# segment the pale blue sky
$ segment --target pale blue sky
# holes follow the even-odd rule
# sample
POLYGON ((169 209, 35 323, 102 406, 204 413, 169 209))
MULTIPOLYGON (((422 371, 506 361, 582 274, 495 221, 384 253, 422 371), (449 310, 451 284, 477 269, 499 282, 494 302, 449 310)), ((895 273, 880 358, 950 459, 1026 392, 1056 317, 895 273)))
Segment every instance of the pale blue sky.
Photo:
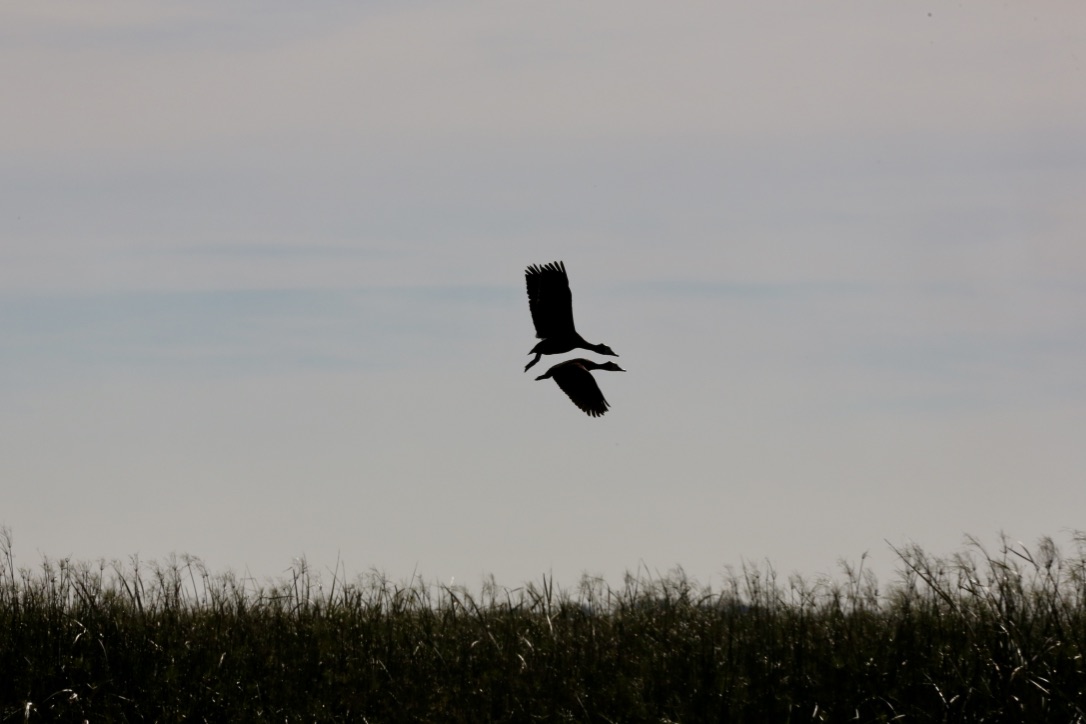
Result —
POLYGON ((744 560, 770 560, 782 573, 820 574, 867 551, 884 578, 894 566, 885 540, 952 552, 966 533, 1032 539, 1086 527, 1086 237, 1086 6, 1075 2, 675 4, 642 2, 436 3, 399 3, 12 3, 0 10, 0 355, 0 523, 12 527, 20 559, 158 557, 173 551, 200 555, 213 567, 276 576, 300 553, 321 565, 474 583, 490 572, 509 586, 553 572, 559 581, 679 565, 705 582, 744 560), (524 266, 560 259, 570 271, 579 330, 616 350, 627 374, 597 374, 613 410, 590 420, 551 383, 522 372, 534 339, 523 286, 524 266))

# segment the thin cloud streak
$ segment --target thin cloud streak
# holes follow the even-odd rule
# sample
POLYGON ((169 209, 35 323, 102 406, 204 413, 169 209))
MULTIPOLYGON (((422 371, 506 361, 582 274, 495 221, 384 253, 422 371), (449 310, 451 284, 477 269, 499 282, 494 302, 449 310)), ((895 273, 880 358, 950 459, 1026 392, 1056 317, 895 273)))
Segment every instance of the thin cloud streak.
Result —
POLYGON ((800 147, 733 152, 684 144, 635 147, 576 148, 509 152, 504 148, 356 158, 282 156, 280 175, 242 154, 185 169, 192 160, 132 171, 52 170, 51 175, 18 166, 0 173, 0 182, 15 213, 0 219, 0 229, 9 240, 1 252, 0 280, 7 289, 217 288, 346 285, 360 283, 428 284, 454 271, 468 283, 486 283, 526 262, 504 258, 511 244, 589 257, 617 282, 651 268, 657 275, 688 276, 693 266, 710 283, 723 271, 768 284, 856 278, 887 283, 1022 280, 1062 284, 1086 274, 1086 252, 1078 241, 1086 212, 1071 200, 1086 194, 1086 157, 1074 152, 1056 161, 1056 147, 1007 138, 998 150, 957 147, 958 138, 931 138, 931 148, 842 145, 793 153, 800 147), (239 255, 188 253, 197 247, 268 251, 258 264, 239 255), (450 246, 481 250, 478 258, 432 264, 450 246), (704 244, 696 259, 682 253, 659 256, 660 243, 704 244), (621 248, 623 264, 615 266, 609 246, 621 248), (298 250, 293 260, 280 259, 286 249, 298 250), (331 249, 342 249, 342 259, 331 259, 331 249))

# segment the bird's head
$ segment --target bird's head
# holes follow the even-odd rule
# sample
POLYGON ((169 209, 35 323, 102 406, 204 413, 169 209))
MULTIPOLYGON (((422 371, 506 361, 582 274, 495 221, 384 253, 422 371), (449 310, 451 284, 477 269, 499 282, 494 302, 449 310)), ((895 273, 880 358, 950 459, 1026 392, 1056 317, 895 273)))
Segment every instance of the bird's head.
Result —
POLYGON ((599 344, 591 347, 594 351, 600 354, 612 356, 620 356, 613 351, 610 347, 604 344, 599 344))
POLYGON ((597 369, 603 370, 616 371, 627 371, 622 368, 615 362, 607 362, 598 366, 597 369))

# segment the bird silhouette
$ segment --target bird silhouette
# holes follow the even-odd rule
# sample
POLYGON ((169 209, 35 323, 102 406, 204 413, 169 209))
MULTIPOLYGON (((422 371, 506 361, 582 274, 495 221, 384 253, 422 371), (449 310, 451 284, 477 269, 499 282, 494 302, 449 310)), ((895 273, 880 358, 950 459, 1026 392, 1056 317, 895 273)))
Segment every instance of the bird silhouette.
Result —
POLYGON ((543 265, 531 265, 526 269, 525 276, 530 308, 537 336, 541 340, 528 354, 535 354, 535 358, 525 366, 525 372, 538 362, 543 354, 561 354, 577 348, 586 349, 605 355, 619 356, 605 344, 592 344, 581 337, 575 329, 572 310, 572 297, 566 272, 563 262, 558 261, 543 265))
POLYGON ((537 381, 552 378, 574 403, 579 408, 590 416, 595 417, 602 416, 607 410, 609 406, 591 372, 593 370, 626 371, 615 362, 598 363, 587 359, 579 358, 562 362, 553 366, 544 374, 536 378, 537 381))

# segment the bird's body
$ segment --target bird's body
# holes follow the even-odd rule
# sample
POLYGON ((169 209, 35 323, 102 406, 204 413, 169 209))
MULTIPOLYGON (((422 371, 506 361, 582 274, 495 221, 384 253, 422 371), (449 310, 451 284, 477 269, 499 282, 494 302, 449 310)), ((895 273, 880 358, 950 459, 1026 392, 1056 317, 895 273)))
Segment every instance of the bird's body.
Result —
POLYGON ((528 353, 536 356, 525 368, 525 372, 538 362, 543 354, 561 354, 577 348, 591 350, 603 355, 618 356, 606 345, 587 342, 575 329, 572 311, 572 297, 566 272, 563 262, 559 261, 547 264, 529 266, 525 273, 527 292, 536 335, 541 341, 528 353))
POLYGON ((552 378, 574 403, 579 408, 591 417, 598 417, 605 413, 609 406, 592 374, 592 370, 626 371, 613 362, 599 363, 581 358, 570 360, 554 365, 544 374, 536 378, 536 380, 552 378))

